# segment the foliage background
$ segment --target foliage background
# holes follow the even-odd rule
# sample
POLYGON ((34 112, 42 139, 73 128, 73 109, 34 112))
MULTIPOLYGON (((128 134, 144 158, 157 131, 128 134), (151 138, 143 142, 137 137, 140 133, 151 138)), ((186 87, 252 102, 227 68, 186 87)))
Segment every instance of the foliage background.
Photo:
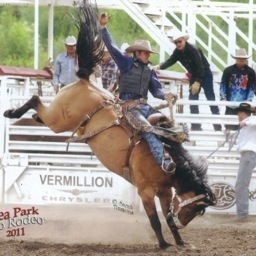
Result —
MULTIPOLYGON (((34 6, 0 6, 0 40, 2 48, 0 52, 0 65, 18 66, 29 67, 33 68, 34 64, 33 58, 34 58, 34 6)), ((111 18, 108 28, 119 47, 125 42, 131 44, 138 39, 145 39, 151 42, 152 47, 159 50, 159 47, 151 37, 122 10, 108 10, 100 10, 100 12, 106 11, 110 14, 111 18)), ((72 7, 64 7, 56 6, 54 9, 54 41, 53 50, 54 54, 53 59, 61 52, 65 50, 63 42, 68 35, 72 35, 77 36, 77 30, 73 23, 70 13, 74 11, 72 7)), ((39 9, 39 68, 44 68, 49 57, 47 49, 48 27, 48 7, 40 6, 39 9)), ((248 21, 240 19, 237 25, 242 31, 248 31, 248 21)), ((214 23, 219 25, 223 31, 227 32, 227 24, 223 23, 223 20, 213 17, 214 23)), ((227 59, 227 53, 214 44, 215 51, 219 52, 219 56, 222 56, 223 60, 227 59)), ((198 28, 198 32, 202 40, 206 43, 209 37, 198 28)), ((152 54, 151 61, 153 65, 157 64, 159 59, 158 55, 152 54)), ((238 36, 237 38, 239 46, 247 48, 246 43, 238 36)), ((177 71, 181 70, 180 66, 177 64, 171 68, 177 71)), ((248 2, 248 0, 233 0, 233 2, 248 2)), ((256 53, 253 53, 253 58, 256 57, 256 53)), ((205 22, 201 17, 201 22, 205 22)))
MULTIPOLYGON (((32 68, 34 65, 33 61, 34 55, 33 49, 34 45, 34 8, 32 7, 2 6, 4 7, 0 7, 0 40, 2 47, 2 51, 0 51, 0 57, 1 65, 18 66, 28 67, 32 68)), ((108 27, 116 43, 120 47, 125 42, 132 44, 138 38, 150 40, 152 44, 152 47, 158 49, 157 45, 148 34, 143 31, 138 24, 136 24, 123 10, 100 10, 102 11, 106 11, 111 15, 111 20, 108 27)), ((72 35, 77 36, 77 30, 70 15, 74 10, 70 7, 54 7, 54 43, 53 50, 54 54, 53 58, 55 59, 57 55, 65 50, 64 44, 63 42, 68 35, 72 35)), ((48 26, 48 8, 40 6, 39 13, 39 68, 43 68, 49 58, 47 50, 48 26)), ((152 56, 151 61, 157 62, 157 56, 152 56)))

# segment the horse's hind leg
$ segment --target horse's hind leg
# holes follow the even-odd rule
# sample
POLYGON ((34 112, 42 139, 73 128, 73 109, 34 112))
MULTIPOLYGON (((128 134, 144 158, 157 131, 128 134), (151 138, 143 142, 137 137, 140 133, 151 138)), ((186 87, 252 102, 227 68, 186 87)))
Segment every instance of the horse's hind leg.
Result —
POLYGON ((27 111, 31 109, 35 109, 40 103, 41 105, 41 101, 39 97, 40 96, 34 95, 32 98, 23 105, 20 107, 16 109, 10 109, 5 111, 4 113, 4 117, 9 118, 19 118, 24 115, 27 111))

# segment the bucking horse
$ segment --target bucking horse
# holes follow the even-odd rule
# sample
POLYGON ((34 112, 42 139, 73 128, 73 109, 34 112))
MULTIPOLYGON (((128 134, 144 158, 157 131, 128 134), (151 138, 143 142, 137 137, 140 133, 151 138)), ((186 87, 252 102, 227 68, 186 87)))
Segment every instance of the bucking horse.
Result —
POLYGON ((179 229, 183 228, 198 215, 203 214, 207 206, 215 205, 215 197, 208 184, 207 177, 207 163, 205 159, 192 156, 183 146, 181 142, 175 140, 175 134, 171 137, 161 137, 166 149, 175 161, 176 165, 175 175, 170 175, 164 172, 156 162, 146 142, 139 136, 140 132, 127 122, 121 103, 110 93, 99 88, 89 78, 96 64, 100 62, 104 51, 104 46, 101 36, 98 18, 97 6, 90 4, 87 0, 83 0, 80 5, 75 7, 73 18, 78 29, 77 49, 79 68, 77 72, 78 81, 68 85, 61 89, 49 105, 44 104, 38 95, 34 95, 23 105, 15 109, 6 110, 3 115, 7 118, 19 118, 30 109, 34 109, 36 113, 33 118, 44 124, 56 133, 70 131, 74 134, 67 143, 79 140, 88 143, 92 151, 106 168, 124 178, 136 187, 151 225, 154 231, 161 249, 175 248, 173 244, 167 243, 163 236, 161 226, 154 199, 158 196, 163 214, 174 238, 177 247, 186 248, 187 244, 180 236, 179 229))

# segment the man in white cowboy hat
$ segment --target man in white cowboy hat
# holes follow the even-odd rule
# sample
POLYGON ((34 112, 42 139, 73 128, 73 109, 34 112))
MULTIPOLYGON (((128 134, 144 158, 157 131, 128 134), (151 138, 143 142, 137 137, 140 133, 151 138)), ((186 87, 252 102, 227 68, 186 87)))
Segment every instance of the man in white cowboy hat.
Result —
POLYGON ((76 45, 77 41, 75 37, 73 36, 68 36, 65 40, 64 42, 66 50, 65 52, 61 53, 56 57, 54 69, 53 80, 54 88, 56 93, 58 92, 60 88, 64 87, 64 86, 74 82, 78 79, 76 75, 77 66, 76 45))
MULTIPOLYGON (((256 116, 251 116, 252 110, 251 105, 247 103, 241 103, 238 108, 234 109, 236 110, 239 121, 239 133, 237 139, 237 149, 240 154, 240 160, 239 167, 237 175, 235 187, 236 205, 236 209, 237 213, 238 221, 243 221, 247 220, 249 213, 249 187, 253 171, 256 166, 256 116)), ((246 56, 244 52, 241 56, 246 56)), ((240 56, 238 53, 234 56, 240 56)))
MULTIPOLYGON (((133 56, 128 56, 121 52, 114 43, 112 38, 106 27, 109 20, 108 14, 104 13, 100 16, 100 24, 102 28, 102 34, 103 40, 111 55, 120 70, 119 91, 119 98, 125 102, 133 104, 133 107, 126 108, 139 123, 143 122, 143 125, 150 125, 146 118, 157 111, 147 104, 148 92, 149 90, 154 97, 164 100, 172 101, 175 96, 171 93, 165 93, 155 72, 149 64, 149 58, 151 53, 157 53, 157 51, 151 48, 150 42, 146 40, 138 40, 132 45, 131 45, 124 50, 133 54, 133 56)), ((165 172, 172 174, 175 173, 176 165, 170 157, 165 158, 163 145, 160 139, 155 134, 146 132, 142 132, 142 137, 147 141, 151 151, 157 162, 165 172)))
MULTIPOLYGON (((220 85, 220 100, 227 101, 241 102, 246 101, 252 101, 254 96, 255 84, 255 71, 250 67, 246 64, 248 58, 250 58, 245 49, 242 48, 237 50, 235 54, 231 54, 231 57, 235 59, 236 63, 232 65, 227 67, 224 69, 220 85)), ((227 115, 236 115, 236 111, 234 108, 227 106, 225 113, 227 115)), ((238 126, 234 125, 225 125, 227 130, 236 130, 238 126)))
MULTIPOLYGON (((189 39, 189 35, 185 33, 180 33, 172 37, 172 42, 176 45, 176 49, 175 49, 170 57, 164 62, 156 66, 156 69, 165 69, 173 65, 178 61, 182 64, 189 74, 189 82, 190 86, 189 91, 189 100, 199 100, 199 94, 202 87, 208 101, 215 101, 215 96, 213 86, 213 76, 208 62, 202 51, 198 46, 190 44, 187 40, 189 39)), ((199 109, 198 105, 190 105, 190 110, 191 114, 199 114, 199 109)), ((201 124, 193 123, 195 124, 191 124, 191 130, 199 131, 202 130, 201 124)), ((219 114, 219 108, 216 106, 210 106, 211 114, 219 114)), ((214 124, 214 131, 221 131, 221 124, 214 124)))

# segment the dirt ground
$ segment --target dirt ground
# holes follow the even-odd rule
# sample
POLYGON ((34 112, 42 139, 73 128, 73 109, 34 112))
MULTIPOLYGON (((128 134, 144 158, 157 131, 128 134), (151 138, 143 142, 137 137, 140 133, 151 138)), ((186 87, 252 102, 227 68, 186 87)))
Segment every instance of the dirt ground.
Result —
MULTIPOLYGON (((74 256, 91 255, 95 256, 106 255, 116 256, 121 255, 145 256, 143 255, 158 256, 174 255, 191 256, 251 256, 256 255, 256 216, 251 216, 248 222, 240 223, 235 221, 235 216, 224 214, 210 214, 206 212, 203 216, 198 216, 184 229, 180 231, 181 236, 190 245, 185 249, 177 248, 173 246, 169 249, 165 250, 160 250, 155 237, 145 213, 136 213, 132 215, 112 209, 106 209, 102 208, 98 209, 86 208, 82 206, 35 206, 34 210, 31 206, 2 205, 0 215, 0 256, 32 256, 36 255, 45 256, 74 256), (9 214, 12 220, 16 211, 17 218, 12 223, 4 219, 4 214, 9 214), (24 220, 24 218, 26 213, 30 213, 29 219, 24 220), (17 219, 23 219, 22 223, 17 219)), ((169 243, 173 244, 174 240, 170 233, 163 217, 160 212, 164 236, 169 243)))

